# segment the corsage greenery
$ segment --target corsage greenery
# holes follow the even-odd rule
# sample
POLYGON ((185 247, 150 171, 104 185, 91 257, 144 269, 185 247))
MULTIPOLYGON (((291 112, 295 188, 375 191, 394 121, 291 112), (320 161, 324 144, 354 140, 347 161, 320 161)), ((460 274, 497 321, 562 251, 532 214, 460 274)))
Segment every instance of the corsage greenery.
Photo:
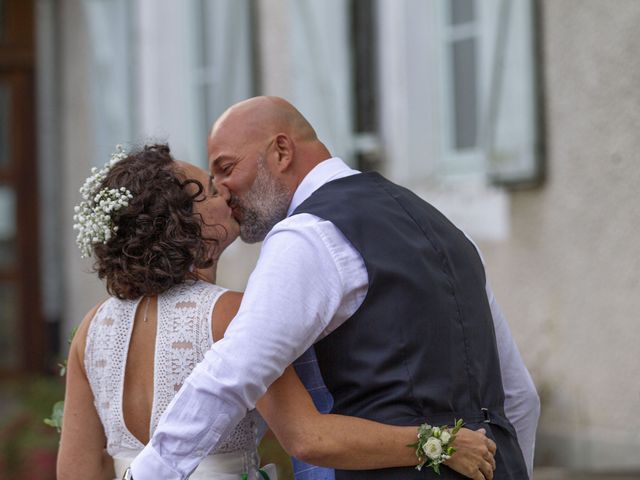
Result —
POLYGON ((440 474, 440 464, 448 460, 456 451, 452 444, 457 433, 463 425, 463 419, 455 420, 455 425, 451 428, 447 426, 436 427, 426 424, 419 425, 417 437, 417 442, 407 446, 414 449, 418 460, 416 469, 420 470, 425 466, 432 468, 438 474, 440 474))

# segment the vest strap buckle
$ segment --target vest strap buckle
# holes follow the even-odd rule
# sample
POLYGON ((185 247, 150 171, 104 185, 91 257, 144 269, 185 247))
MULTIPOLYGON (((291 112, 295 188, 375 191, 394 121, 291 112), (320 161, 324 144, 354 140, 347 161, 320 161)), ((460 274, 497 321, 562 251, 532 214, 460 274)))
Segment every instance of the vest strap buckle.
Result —
POLYGON ((484 419, 483 423, 491 423, 491 419, 490 417, 489 410, 486 408, 481 408, 482 414, 483 412, 484 419))

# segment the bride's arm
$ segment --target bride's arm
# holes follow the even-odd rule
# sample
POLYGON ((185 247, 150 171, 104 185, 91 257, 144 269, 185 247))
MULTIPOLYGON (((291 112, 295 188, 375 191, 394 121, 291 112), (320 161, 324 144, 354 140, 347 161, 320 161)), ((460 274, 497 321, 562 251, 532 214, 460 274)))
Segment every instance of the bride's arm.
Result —
POLYGON ((396 466, 414 466, 417 462, 414 450, 406 446, 416 441, 417 428, 386 425, 358 418, 331 414, 322 414, 317 411, 310 396, 292 367, 288 367, 283 375, 270 386, 267 392, 257 403, 257 408, 287 452, 291 455, 307 463, 321 466, 345 469, 375 469, 396 466))
POLYGON ((57 480, 83 480, 88 478, 101 479, 113 479, 115 475, 111 458, 105 453, 106 437, 100 420, 94 405, 93 395, 84 368, 83 355, 88 327, 98 307, 96 306, 87 314, 75 335, 70 348, 67 366, 67 373, 63 422, 57 462, 57 480))
MULTIPOLYGON (((258 401, 257 408, 287 452, 304 462, 320 466, 351 470, 368 469, 408 466, 415 466, 417 462, 414 450, 406 446, 416 442, 417 428, 388 425, 359 418, 332 414, 322 414, 317 411, 310 396, 292 367, 288 367, 284 374, 270 386, 266 394, 258 401)), ((493 479, 495 444, 482 433, 461 428, 454 443, 458 451, 445 465, 472 479, 493 479)))
MULTIPOLYGON (((409 466, 414 466, 418 463, 414 450, 406 446, 416 442, 417 427, 402 427, 383 424, 355 417, 319 413, 312 400, 293 368, 289 367, 282 376, 271 385, 265 395, 258 401, 257 408, 287 453, 307 463, 334 468, 354 470, 409 466)), ((454 444, 458 452, 444 464, 470 478, 485 480, 493 478, 495 444, 482 433, 462 428, 458 434, 454 444)), ((212 325, 214 340, 220 339, 240 305, 242 294, 237 292, 228 292, 221 296, 214 308, 212 325)))

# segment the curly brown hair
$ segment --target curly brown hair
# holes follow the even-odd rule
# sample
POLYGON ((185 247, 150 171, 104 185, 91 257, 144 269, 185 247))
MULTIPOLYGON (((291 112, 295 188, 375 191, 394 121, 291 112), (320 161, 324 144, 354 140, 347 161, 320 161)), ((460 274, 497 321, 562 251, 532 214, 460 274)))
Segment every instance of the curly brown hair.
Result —
POLYGON ((203 185, 195 179, 181 179, 168 145, 163 144, 145 145, 114 165, 105 178, 100 188, 126 188, 134 195, 129 204, 111 216, 117 231, 105 244, 97 243, 92 246, 95 259, 93 268, 101 279, 105 279, 108 293, 121 299, 133 299, 161 294, 177 284, 196 279, 194 269, 212 267, 214 254, 218 247, 218 239, 201 237, 203 218, 193 210, 194 204, 204 191, 203 185))

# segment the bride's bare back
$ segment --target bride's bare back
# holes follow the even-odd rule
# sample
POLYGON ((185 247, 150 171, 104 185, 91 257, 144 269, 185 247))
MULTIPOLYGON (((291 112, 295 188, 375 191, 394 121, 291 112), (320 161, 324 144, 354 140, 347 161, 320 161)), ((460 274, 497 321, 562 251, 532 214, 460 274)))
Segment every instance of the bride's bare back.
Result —
MULTIPOLYGON (((141 301, 136 312, 125 368, 125 376, 123 392, 123 414, 126 427, 134 436, 144 444, 149 441, 150 427, 154 396, 154 368, 158 310, 157 303, 157 297, 149 297, 141 301)), ((214 340, 218 340, 222 337, 227 326, 236 314, 242 297, 242 293, 229 291, 220 296, 215 305, 212 316, 212 335, 214 340)))
POLYGON ((136 312, 126 363, 123 396, 123 414, 126 427, 141 443, 146 444, 150 437, 150 422, 153 403, 154 381, 154 362, 157 327, 157 297, 147 297, 141 301, 136 312))

